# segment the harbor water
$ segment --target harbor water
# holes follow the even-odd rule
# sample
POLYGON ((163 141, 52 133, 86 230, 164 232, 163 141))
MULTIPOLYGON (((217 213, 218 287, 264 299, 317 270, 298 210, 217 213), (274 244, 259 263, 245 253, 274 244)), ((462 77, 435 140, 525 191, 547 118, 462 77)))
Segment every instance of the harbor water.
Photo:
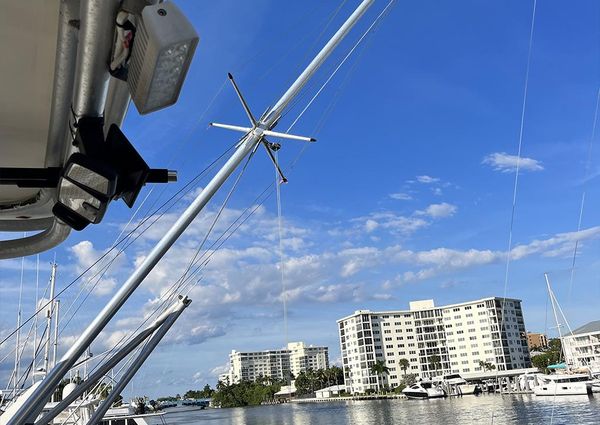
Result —
POLYGON ((190 425, 195 424, 226 425, 250 425, 359 424, 474 424, 482 425, 491 424, 497 425, 504 424, 600 424, 600 397, 574 396, 548 397, 538 397, 531 395, 483 395, 458 398, 423 400, 386 400, 333 402, 300 404, 296 403, 240 408, 187 411, 171 411, 165 417, 167 425, 190 425))

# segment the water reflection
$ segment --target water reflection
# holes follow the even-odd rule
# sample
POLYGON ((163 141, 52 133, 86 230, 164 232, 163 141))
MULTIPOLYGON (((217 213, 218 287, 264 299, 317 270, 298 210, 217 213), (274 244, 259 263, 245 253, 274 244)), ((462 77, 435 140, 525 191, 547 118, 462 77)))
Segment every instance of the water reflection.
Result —
POLYGON ((536 425, 542 423, 565 424, 584 424, 588 425, 600 423, 600 397, 574 396, 553 397, 483 395, 478 397, 470 396, 458 398, 427 400, 391 400, 338 402, 307 404, 292 404, 229 409, 213 409, 183 412, 172 411, 166 415, 167 425, 184 425, 199 424, 222 425, 291 425, 324 424, 338 425, 345 424, 474 424, 527 424, 536 425))

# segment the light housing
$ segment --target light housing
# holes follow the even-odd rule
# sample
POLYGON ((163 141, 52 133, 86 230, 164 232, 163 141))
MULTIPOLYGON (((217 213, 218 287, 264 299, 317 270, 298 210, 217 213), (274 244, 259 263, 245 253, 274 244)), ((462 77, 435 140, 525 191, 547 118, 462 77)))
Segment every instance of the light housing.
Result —
POLYGON ((117 183, 117 173, 110 167, 100 161, 96 161, 80 153, 74 153, 68 160, 58 184, 58 199, 52 210, 55 216, 76 230, 81 230, 91 223, 96 224, 102 220, 111 199, 115 194, 117 183))
POLYGON ((199 38, 190 22, 172 2, 163 2, 155 5, 147 6, 142 10, 141 21, 137 28, 129 66, 127 80, 132 99, 139 113, 146 114, 174 104, 177 100, 195 51, 199 38))

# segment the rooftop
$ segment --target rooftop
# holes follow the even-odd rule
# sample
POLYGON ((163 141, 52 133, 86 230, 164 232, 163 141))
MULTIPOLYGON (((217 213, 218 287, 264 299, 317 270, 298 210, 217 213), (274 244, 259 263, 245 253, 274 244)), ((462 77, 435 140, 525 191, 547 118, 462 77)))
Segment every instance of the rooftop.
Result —
POLYGON ((409 303, 409 310, 398 310, 374 311, 367 309, 356 310, 353 314, 344 317, 335 321, 338 323, 361 314, 405 314, 423 310, 440 309, 445 309, 473 304, 480 303, 490 300, 501 300, 516 302, 521 302, 521 299, 498 297, 487 297, 479 299, 440 306, 435 306, 434 300, 423 300, 413 301, 409 303))
POLYGON ((595 332, 600 332, 600 320, 596 320, 598 321, 593 321, 586 324, 578 328, 573 331, 573 334, 583 334, 595 332))

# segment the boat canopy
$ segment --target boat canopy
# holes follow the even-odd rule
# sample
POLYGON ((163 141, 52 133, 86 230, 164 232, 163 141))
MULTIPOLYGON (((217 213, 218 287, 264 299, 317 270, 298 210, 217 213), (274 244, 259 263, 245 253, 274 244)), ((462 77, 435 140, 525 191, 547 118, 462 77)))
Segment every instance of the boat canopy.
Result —
POLYGON ((566 369, 566 363, 562 362, 563 363, 553 364, 555 365, 550 365, 546 368, 554 370, 559 369, 566 369))

